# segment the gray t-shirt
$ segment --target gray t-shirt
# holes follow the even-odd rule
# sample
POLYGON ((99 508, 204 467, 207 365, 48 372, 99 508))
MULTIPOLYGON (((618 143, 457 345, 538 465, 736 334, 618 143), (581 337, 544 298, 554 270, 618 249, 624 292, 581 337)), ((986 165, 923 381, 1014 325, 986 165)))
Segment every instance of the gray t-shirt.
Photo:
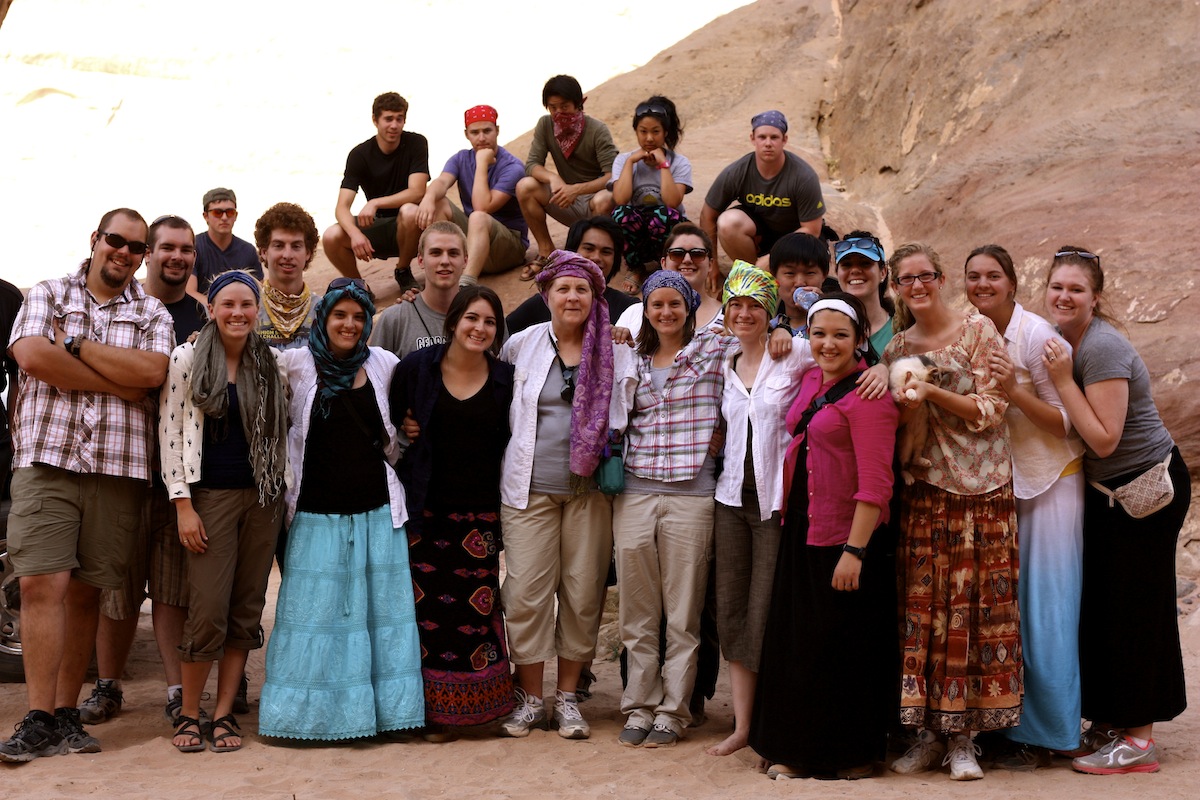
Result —
POLYGON ((1135 471, 1143 471, 1164 460, 1175 444, 1164 425, 1152 397, 1148 370, 1132 344, 1110 324, 1096 316, 1085 332, 1075 353, 1073 376, 1077 384, 1083 387, 1106 380, 1123 379, 1128 381, 1128 409, 1121 437, 1114 452, 1106 457, 1099 457, 1085 441, 1085 473, 1088 479, 1102 481, 1135 471))
POLYGON ((785 164, 780 173, 770 180, 764 179, 756 167, 754 153, 750 153, 727 166, 712 184, 704 202, 712 209, 723 212, 734 200, 751 210, 773 231, 784 233, 796 230, 800 224, 823 216, 826 210, 818 176, 812 168, 797 155, 785 151, 785 164))
MULTIPOLYGON (((661 194, 661 170, 646 166, 645 161, 639 161, 633 165, 633 189, 629 205, 663 205, 661 194)), ((686 157, 680 154, 669 151, 665 154, 670 165, 669 169, 676 184, 683 186, 685 195, 691 192, 693 187, 692 170, 690 163, 686 157)), ((610 191, 625 169, 632 152, 619 154, 613 163, 612 172, 612 179, 607 186, 610 191)), ((685 213, 682 201, 676 210, 685 213)))
POLYGON ((401 359, 411 353, 428 346, 445 342, 443 331, 446 315, 430 308, 419 294, 413 302, 400 302, 384 310, 374 324, 370 344, 392 351, 401 359))
POLYGON ((555 359, 552 363, 538 400, 538 416, 530 490, 531 493, 546 494, 569 494, 571 414, 572 407, 561 395, 565 385, 559 360, 555 359))

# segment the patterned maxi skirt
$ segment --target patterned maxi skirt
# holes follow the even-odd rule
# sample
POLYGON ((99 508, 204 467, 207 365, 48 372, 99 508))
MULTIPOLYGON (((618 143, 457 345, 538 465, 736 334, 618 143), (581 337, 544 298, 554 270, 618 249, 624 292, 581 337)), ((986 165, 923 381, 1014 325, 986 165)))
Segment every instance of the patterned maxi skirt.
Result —
POLYGON ((611 215, 622 230, 625 240, 625 260, 629 269, 640 276, 644 274, 646 263, 658 264, 663 255, 662 248, 673 227, 685 218, 678 210, 664 205, 625 204, 617 206, 611 215))
POLYGON ((514 693, 499 601, 499 515, 496 511, 472 512, 436 512, 425 510, 421 526, 410 526, 409 545, 424 684, 426 721, 453 726, 479 725, 511 713, 514 693))
POLYGON ((1022 656, 1017 595, 1019 564, 1015 503, 1010 484, 981 495, 954 495, 922 481, 906 489, 902 507, 901 538, 897 552, 903 604, 901 723, 943 732, 1008 728, 1019 723, 1022 703, 1022 656))

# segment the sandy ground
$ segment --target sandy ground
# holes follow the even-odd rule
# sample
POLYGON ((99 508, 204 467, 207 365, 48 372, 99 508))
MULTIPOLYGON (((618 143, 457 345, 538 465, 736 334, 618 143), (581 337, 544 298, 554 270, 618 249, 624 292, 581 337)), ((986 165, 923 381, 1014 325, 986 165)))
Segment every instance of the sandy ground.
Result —
MULTIPOLYGON (((1064 759, 1028 775, 989 770, 984 780, 954 786, 944 771, 916 776, 899 776, 880 769, 876 779, 854 783, 802 781, 773 782, 752 770, 748 751, 722 759, 705 755, 704 748, 726 736, 732 725, 728 678, 724 670, 707 721, 673 749, 631 750, 615 742, 621 728, 619 675, 615 661, 597 661, 594 697, 582 707, 593 728, 591 740, 564 741, 553 731, 534 731, 526 740, 503 739, 480 733, 447 744, 354 742, 335 745, 282 745, 257 738, 257 692, 262 683, 264 650, 251 655, 251 713, 240 717, 247 735, 245 749, 233 754, 180 754, 170 746, 168 725, 163 718, 164 688, 146 603, 125 682, 125 709, 117 719, 91 729, 105 747, 102 753, 41 759, 20 766, 0 765, 1 796, 9 798, 255 798, 287 800, 294 798, 583 798, 738 798, 792 796, 819 793, 825 797, 921 797, 932 791, 963 798, 1072 797, 1101 792, 1109 798, 1138 796, 1144 800, 1196 797, 1200 789, 1200 716, 1194 710, 1156 728, 1156 738, 1164 752, 1160 773, 1103 778, 1075 774, 1064 759)), ((1200 698, 1200 614, 1180 620, 1190 695, 1200 698)), ((7 730, 26 710, 23 685, 0 685, 0 722, 7 730)), ((264 620, 270 628, 279 578, 273 576, 264 620)))

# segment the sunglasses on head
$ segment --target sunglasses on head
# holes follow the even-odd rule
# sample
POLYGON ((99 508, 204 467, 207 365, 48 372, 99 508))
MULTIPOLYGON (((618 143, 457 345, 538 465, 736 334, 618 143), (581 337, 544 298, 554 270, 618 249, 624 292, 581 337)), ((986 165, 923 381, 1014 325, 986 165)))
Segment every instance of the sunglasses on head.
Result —
POLYGON ((215 208, 211 208, 206 213, 210 214, 217 218, 227 217, 231 219, 236 219, 238 212, 236 208, 221 209, 215 208))
POLYGON ((659 115, 665 117, 668 115, 666 110, 663 106, 655 104, 640 104, 635 110, 635 119, 648 115, 659 115))
POLYGON ((1084 259, 1096 261, 1098 267, 1101 260, 1099 256, 1090 252, 1082 250, 1071 249, 1056 252, 1054 256, 1056 259, 1058 258, 1070 256, 1077 256, 1084 259))
POLYGON ((167 214, 158 217, 151 223, 150 227, 152 228, 161 224, 169 220, 178 222, 190 227, 190 224, 180 216, 172 214, 167 214))
POLYGON ((343 277, 334 278, 329 284, 325 293, 354 286, 366 293, 373 301, 374 296, 372 291, 363 278, 343 277))
POLYGON ((834 246, 835 257, 839 257, 854 250, 863 251, 865 250, 870 251, 878 256, 873 259, 880 262, 884 261, 882 247, 878 240, 873 237, 855 237, 836 242, 834 246))
POLYGON ((100 235, 109 246, 116 250, 120 250, 124 247, 128 247, 129 252, 134 255, 144 255, 148 249, 147 243, 143 241, 131 241, 116 233, 100 232, 100 235))
POLYGON ((709 251, 704 248, 693 248, 689 249, 680 247, 674 247, 667 250, 667 256, 673 261, 679 263, 683 261, 686 256, 690 256, 693 262, 698 262, 707 259, 709 255, 709 251))

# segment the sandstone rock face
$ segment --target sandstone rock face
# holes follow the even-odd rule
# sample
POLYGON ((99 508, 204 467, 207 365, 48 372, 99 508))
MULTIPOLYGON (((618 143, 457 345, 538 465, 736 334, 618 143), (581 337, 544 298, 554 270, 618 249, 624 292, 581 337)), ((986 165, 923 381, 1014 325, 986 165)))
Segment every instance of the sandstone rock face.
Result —
MULTIPOLYGON (((1192 385, 1200 376, 1200 364, 1188 343, 1198 332, 1197 260, 1191 252, 1200 242, 1200 113, 1194 88, 1200 80, 1200 51, 1193 42, 1200 25, 1200 5, 1172 0, 1148 0, 1135 6, 1111 0, 1080 4, 1033 0, 998 0, 988 3, 915 0, 889 2, 761 0, 716 20, 645 65, 589 91, 588 112, 608 123, 621 150, 634 147, 630 116, 637 102, 657 92, 672 97, 684 117, 685 135, 679 149, 693 161, 697 189, 685 199, 690 218, 697 218, 705 191, 722 167, 749 149, 749 118, 760 110, 779 107, 789 118, 789 148, 803 155, 823 177, 831 225, 842 232, 862 226, 880 233, 889 249, 908 240, 926 240, 940 252, 956 293, 961 289, 961 266, 970 249, 990 241, 1004 245, 1020 267, 1020 301, 1042 314, 1044 280, 1052 253, 1062 243, 1088 247, 1103 256, 1107 300, 1152 372, 1156 402, 1188 463, 1200 470, 1200 416, 1192 385)), ((528 134, 512 144, 516 153, 528 146, 528 134)))

